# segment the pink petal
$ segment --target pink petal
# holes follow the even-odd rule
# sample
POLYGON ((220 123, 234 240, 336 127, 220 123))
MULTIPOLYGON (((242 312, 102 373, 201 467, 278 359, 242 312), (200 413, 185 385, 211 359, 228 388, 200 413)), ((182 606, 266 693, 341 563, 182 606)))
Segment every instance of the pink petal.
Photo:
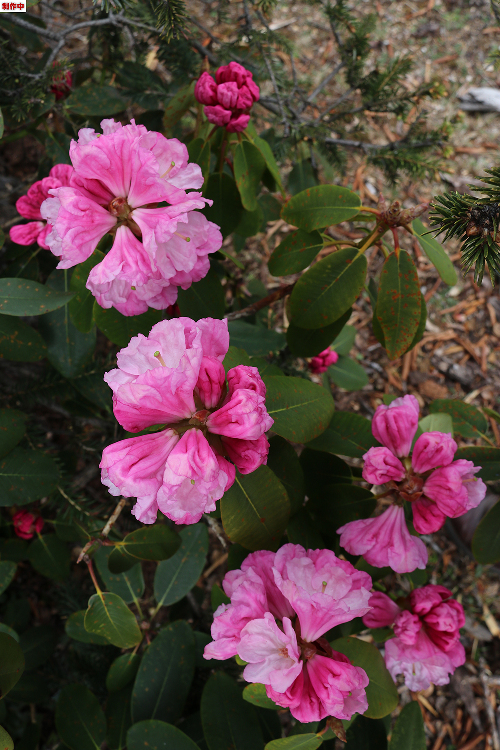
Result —
POLYGON ((441 466, 448 466, 453 460, 454 455, 457 449, 457 445, 450 434, 438 432, 426 432, 419 436, 415 444, 412 456, 412 465, 415 472, 421 474, 441 466))
POLYGON ((405 468, 399 459, 386 447, 371 447, 364 456, 363 479, 373 485, 382 485, 393 480, 397 482, 402 481, 405 476, 405 468))
POLYGON ((10 239, 17 244, 27 246, 37 242, 39 235, 45 230, 46 224, 42 221, 38 221, 34 222, 30 222, 27 224, 21 224, 13 226, 10 230, 10 239))
POLYGON ((395 399, 390 405, 379 405, 372 420, 372 430, 374 437, 398 457, 409 456, 413 439, 418 427, 419 407, 417 399, 411 395, 395 399))
POLYGON ((398 605, 388 596, 381 592, 374 592, 371 596, 369 600, 370 611, 363 617, 363 623, 370 628, 381 628, 391 626, 400 611, 398 605))

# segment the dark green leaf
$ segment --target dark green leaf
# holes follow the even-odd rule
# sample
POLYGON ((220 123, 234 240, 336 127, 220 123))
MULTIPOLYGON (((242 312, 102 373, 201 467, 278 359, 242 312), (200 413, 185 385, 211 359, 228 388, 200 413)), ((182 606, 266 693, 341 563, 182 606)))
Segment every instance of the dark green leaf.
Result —
POLYGON ((268 263, 269 272, 274 276, 280 276, 297 273, 308 267, 312 261, 323 247, 323 240, 321 236, 317 231, 309 233, 300 229, 292 233, 288 234, 274 250, 268 263))
POLYGON ((112 693, 108 696, 106 706, 106 716, 107 724, 106 743, 110 750, 122 750, 126 747, 128 731, 132 724, 131 709, 132 686, 130 685, 120 690, 112 693))
POLYGON ((333 649, 346 655, 354 665, 363 668, 369 677, 370 682, 366 689, 368 708, 364 716, 374 719, 381 718, 392 712, 398 704, 398 692, 393 680, 385 665, 383 657, 375 646, 359 639, 353 637, 337 639, 331 644, 333 649))
MULTIPOLYGON (((427 320, 427 308, 425 298, 422 293, 420 297, 421 304, 421 308, 419 324, 413 339, 409 347, 409 350, 413 349, 417 343, 419 343, 423 337, 425 331, 427 320)), ((381 327, 380 331, 382 334, 382 340, 379 339, 383 346, 385 346, 385 339, 383 339, 383 333, 381 327)), ((380 327, 377 319, 377 325, 380 327)))
POLYGON ((85 628, 88 632, 105 637, 111 643, 120 648, 132 648, 142 641, 142 635, 134 615, 121 598, 117 594, 100 592, 90 597, 84 621, 85 628))
POLYGON ((127 570, 139 560, 152 560, 159 561, 168 559, 178 550, 181 544, 181 538, 174 530, 164 524, 158 524, 142 528, 128 534, 122 541, 117 543, 108 563, 110 571, 114 573, 120 573, 127 570))
POLYGON ((121 95, 116 88, 106 85, 99 85, 92 83, 76 89, 68 98, 65 103, 69 110, 78 114, 85 116, 99 116, 112 115, 125 110, 128 104, 128 100, 121 95))
POLYGON ((426 750, 427 745, 422 714, 418 700, 414 700, 406 704, 402 709, 393 728, 389 745, 389 750, 426 750))
POLYGON ((450 286, 454 286, 457 282, 457 273, 450 259, 442 245, 430 234, 426 234, 427 230, 420 219, 416 218, 412 223, 412 227, 422 249, 428 258, 435 267, 443 281, 450 286))
POLYGON ((50 456, 40 452, 16 447, 0 461, 0 506, 24 505, 37 500, 47 495, 53 490, 60 478, 58 466, 50 456))
POLYGON ((416 434, 417 437, 424 432, 430 432, 434 431, 446 433, 450 433, 453 437, 453 423, 451 415, 442 413, 438 413, 434 414, 430 414, 423 418, 419 422, 419 427, 416 434))
POLYGON ((339 318, 331 324, 322 328, 310 329, 301 328, 293 323, 290 323, 286 335, 288 345, 293 354, 300 357, 311 357, 318 354, 329 346, 341 333, 350 317, 352 311, 350 308, 339 318))
POLYGON ((47 689, 47 678, 42 674, 35 672, 33 673, 24 673, 9 695, 9 700, 15 701, 21 703, 27 704, 42 703, 47 701, 49 697, 47 689))
POLYGON ((303 503, 305 494, 304 487, 304 478, 301 464, 295 450, 291 444, 283 438, 279 436, 274 436, 270 441, 270 448, 268 457, 267 466, 273 471, 287 491, 290 502, 290 511, 292 515, 299 510, 303 503))
POLYGON ((314 733, 303 734, 295 735, 280 739, 274 740, 266 744, 265 750, 317 750, 323 742, 323 738, 314 733))
POLYGON ((109 641, 103 637, 89 632, 85 629, 84 622, 86 610, 81 610, 71 614, 66 621, 65 630, 68 636, 79 642, 88 643, 99 645, 108 645, 109 641))
POLYGON ((120 691, 130 683, 135 678, 141 662, 141 655, 132 653, 125 653, 115 659, 110 668, 106 677, 106 687, 109 693, 120 691))
POLYGON ((153 720, 139 722, 129 729, 127 736, 127 746, 128 750, 198 750, 198 745, 193 742, 193 740, 176 727, 163 721, 153 720))
POLYGON ((186 527, 180 533, 182 542, 177 552, 169 559, 161 562, 157 568, 154 581, 154 592, 158 607, 170 605, 180 600, 191 590, 198 580, 204 567, 208 550, 208 534, 205 524, 200 523, 186 527))
POLYGON ((339 334, 332 343, 332 347, 339 355, 346 356, 348 355, 353 345, 358 330, 354 326, 344 325, 339 334))
POLYGON ((311 159, 309 158, 296 162, 288 176, 288 189, 291 194, 295 195, 310 188, 318 185, 318 181, 316 172, 312 166, 311 159))
POLYGON ((230 676, 222 672, 218 672, 210 677, 203 690, 201 701, 201 716, 205 738, 210 750, 257 750, 263 746, 263 740, 255 713, 249 703, 243 700, 240 688, 230 676))
POLYGON ((63 580, 70 574, 70 564, 71 556, 67 544, 58 538, 56 534, 46 534, 40 536, 32 541, 29 548, 28 557, 29 561, 38 572, 54 580, 59 581, 63 580))
POLYGON ((210 317, 215 318, 222 318, 225 310, 225 293, 217 274, 212 268, 205 277, 199 281, 193 284, 186 290, 179 288, 177 303, 182 315, 191 318, 196 321, 202 318, 210 317))
POLYGON ((345 746, 345 750, 387 750, 387 733, 384 722, 380 719, 370 719, 360 715, 356 715, 354 720, 347 729, 346 733, 347 737, 347 742, 345 746))
POLYGON ((27 417, 24 413, 14 409, 0 409, 0 457, 4 456, 12 450, 20 441, 24 435, 25 431, 25 425, 27 417))
POLYGON ((224 173, 212 173, 208 179, 204 193, 204 197, 213 201, 213 206, 206 206, 203 212, 208 220, 213 222, 220 227, 223 237, 227 236, 235 230, 241 220, 243 208, 237 186, 234 180, 228 175, 224 173))
POLYGON ((500 561, 500 502, 493 506, 482 519, 476 529, 472 541, 472 551, 476 560, 482 564, 488 564, 500 561))
POLYGON ((152 327, 164 318, 164 311, 159 311, 152 309, 138 316, 125 316, 118 312, 115 308, 103 309, 95 301, 94 306, 94 319, 97 326, 113 343, 121 347, 126 347, 129 343, 131 338, 141 333, 147 337, 152 327))
POLYGON ((289 543, 299 544, 306 549, 321 549, 325 547, 324 541, 308 510, 309 505, 301 509, 289 520, 286 531, 289 543))
POLYGON ((372 434, 370 421, 358 414, 346 412, 335 412, 327 429, 317 438, 309 442, 307 446, 312 449, 345 456, 361 458, 370 448, 379 445, 372 434))
POLYGON ((243 139, 236 147, 233 158, 234 173, 243 206, 246 210, 251 211, 256 210, 258 206, 256 193, 263 173, 266 166, 266 162, 260 150, 249 141, 243 139))
POLYGON ((487 421, 483 414, 474 406, 457 399, 439 399, 432 402, 429 406, 429 412, 432 414, 441 413, 450 414, 453 421, 454 432, 466 438, 477 438, 487 431, 488 427, 487 421))
POLYGON ((283 207, 281 214, 282 218, 290 224, 309 232, 346 221, 356 215, 361 204, 359 196, 355 193, 345 188, 333 185, 322 185, 307 189, 291 198, 283 207))
POLYGON ((345 248, 330 255, 316 263, 298 279, 290 298, 290 309, 293 322, 303 328, 312 329, 328 326, 342 316, 354 303, 364 287, 367 265, 366 257, 355 248, 345 248))
POLYGON ((116 594, 122 598, 125 603, 129 604, 140 599, 144 591, 145 585, 141 566, 135 561, 133 566, 125 572, 118 574, 112 573, 109 569, 109 559, 112 552, 112 548, 103 546, 98 549, 94 556, 99 574, 103 582, 105 590, 109 591, 116 594))
POLYGON ((337 529, 349 522, 356 520, 367 518, 372 514, 376 506, 376 500, 370 491, 357 485, 349 484, 334 484, 324 486, 322 494, 315 495, 308 505, 317 522, 320 529, 331 536, 335 534, 337 529))
POLYGON ((16 750, 37 750, 40 740, 42 727, 41 727, 40 719, 36 724, 31 722, 25 725, 21 739, 16 745, 16 750))
POLYGON ((179 620, 162 629, 145 653, 134 684, 132 700, 132 714, 134 722, 161 717, 172 722, 177 721, 181 715, 194 675, 195 661, 195 641, 193 632, 186 621, 179 620))
POLYGON ((88 333, 92 330, 94 323, 93 317, 94 303, 94 297, 89 289, 86 288, 87 280, 91 270, 105 258, 104 254, 100 250, 95 250, 93 254, 85 261, 76 266, 71 276, 70 283, 70 290, 75 292, 75 295, 68 305, 68 309, 72 323, 80 333, 88 333))
POLYGON ((263 231, 266 227, 268 222, 277 220, 280 218, 281 204, 276 198, 268 193, 266 193, 259 196, 258 202, 262 209, 263 213, 263 226, 260 231, 263 231))
POLYGON ((290 513, 290 502, 285 489, 268 466, 262 466, 248 475, 241 475, 237 470, 235 482, 222 498, 220 504, 223 527, 231 541, 238 543, 250 550, 269 549, 276 550, 287 525, 290 513))
POLYGON ((25 670, 29 671, 37 668, 46 662, 50 657, 58 641, 58 637, 53 626, 47 625, 41 625, 29 629, 20 635, 20 644, 24 654, 25 660, 25 670))
POLYGON ((228 597, 217 583, 214 583, 211 590, 211 605, 213 612, 222 604, 230 604, 230 598, 228 597))
POLYGON ((201 138, 196 138, 187 145, 189 156, 189 161, 197 164, 200 166, 205 183, 208 177, 210 162, 210 141, 206 141, 201 138))
POLYGON ((305 490, 305 494, 310 498, 317 497, 321 497, 323 489, 326 485, 337 484, 346 484, 352 481, 352 475, 350 467, 341 459, 336 456, 329 453, 313 450, 306 448, 301 452, 300 461, 304 472, 305 490))
POLYGON ((16 684, 20 678, 24 669, 25 661, 23 652, 18 642, 8 634, 0 632, 0 699, 4 697, 16 684))
POLYGON ((75 684, 64 687, 59 696, 57 703, 55 719, 57 731, 62 742, 72 750, 98 750, 105 739, 106 731, 106 720, 97 698, 83 685, 75 684))
POLYGON ((357 362, 349 357, 339 356, 337 362, 328 368, 328 377, 339 387, 349 391, 361 390, 369 382, 367 374, 364 368, 357 362))
POLYGON ((265 378, 265 382, 267 390, 266 399, 266 407, 269 414, 274 419, 273 431, 292 442, 304 442, 309 441, 316 437, 327 428, 334 411, 334 403, 330 393, 321 386, 302 378, 278 376, 270 376, 265 378))
POLYGON ((103 379, 103 373, 86 373, 71 380, 72 384, 81 395, 93 404, 99 408, 110 413, 112 412, 112 394, 111 390, 107 384, 103 379))
MULTIPOLYGON (((271 174, 279 189, 282 191, 281 179, 280 172, 272 151, 270 144, 264 139, 258 136, 253 136, 253 144, 258 148, 265 160, 267 168, 271 174)), ((279 215, 275 218, 279 218, 279 215)))
POLYGON ((174 126, 191 106, 195 105, 194 91, 195 81, 192 81, 186 86, 180 89, 170 100, 164 111, 163 120, 163 126, 166 134, 170 134, 170 132, 174 126))
POLYGON ((385 345, 389 358, 393 360, 400 356, 409 349, 417 331, 421 317, 421 298, 420 287, 416 267, 407 252, 401 250, 398 255, 394 251, 386 258, 381 273, 377 301, 376 315, 384 335, 385 345))
MULTIPOLYGON (((0 748, 3 750, 14 750, 14 743, 11 737, 8 733, 4 728, 0 726, 0 748)), ((2 119, 2 136, 3 134, 3 117, 2 119)))
POLYGON ((251 356, 266 355, 270 352, 281 350, 286 344, 285 335, 274 330, 265 328, 259 325, 253 325, 240 320, 229 322, 228 326, 230 337, 231 345, 238 348, 242 348, 251 356))
POLYGON ((223 365, 227 374, 228 370, 240 365, 252 366, 252 361, 251 359, 244 349, 238 348, 235 346, 229 346, 228 351, 223 361, 223 365))
POLYGON ((243 690, 242 697, 248 702, 259 707, 274 710, 280 710, 281 707, 274 703, 271 699, 267 697, 265 685, 259 683, 255 683, 246 686, 243 690))
POLYGON ((9 586, 13 579, 17 569, 17 564, 9 560, 0 560, 0 594, 4 592, 8 586, 9 586))
POLYGON ((0 283, 0 313, 5 315, 25 317, 30 316, 42 315, 66 305, 73 296, 74 292, 58 292, 46 286, 34 282, 16 278, 1 278, 0 283))
MULTIPOLYGON (((235 234, 243 240, 249 237, 256 235, 260 230, 263 220, 263 213, 259 203, 254 211, 244 210, 239 223, 235 230, 235 234)), ((240 249, 235 247, 237 253, 240 249)))
POLYGON ((37 330, 20 319, 5 315, 0 315, 0 359, 24 362, 37 362, 43 359, 46 355, 46 348, 45 343, 37 330))

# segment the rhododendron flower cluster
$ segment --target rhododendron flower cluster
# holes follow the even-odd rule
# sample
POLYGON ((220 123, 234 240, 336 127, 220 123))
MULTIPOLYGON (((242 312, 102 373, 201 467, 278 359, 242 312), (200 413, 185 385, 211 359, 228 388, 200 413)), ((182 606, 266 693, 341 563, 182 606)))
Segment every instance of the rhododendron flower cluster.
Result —
POLYGON ((14 514, 12 519, 15 533, 18 537, 27 540, 31 539, 36 534, 40 534, 44 525, 44 521, 41 516, 37 516, 30 512, 25 510, 19 510, 14 514))
POLYGON ((202 188, 203 180, 200 166, 188 163, 187 147, 176 139, 169 139, 134 122, 125 126, 111 120, 102 120, 102 136, 89 128, 80 129, 78 141, 71 142, 70 157, 74 168, 67 186, 54 186, 41 208, 41 214, 52 227, 45 240, 52 252, 61 259, 57 268, 71 268, 90 257, 103 237, 109 233, 114 237, 113 245, 102 261, 92 269, 86 285, 102 308, 116 307, 123 315, 138 315, 149 308, 164 309, 176 302, 178 286, 185 289, 205 276, 209 269, 208 255, 221 247, 222 237, 218 227, 194 209, 202 209, 207 201, 197 192, 185 191, 202 188))
POLYGON ((309 365, 310 371, 314 374, 321 374, 327 371, 329 367, 338 361, 338 356, 337 352, 329 348, 328 348, 311 358, 309 365))
POLYGON ((164 426, 161 431, 127 439, 105 448, 101 462, 102 480, 112 494, 138 498, 132 512, 142 523, 155 523, 158 509, 177 524, 197 523, 203 513, 214 511, 216 502, 235 481, 235 466, 245 475, 267 462, 269 446, 265 433, 274 424, 265 407, 266 388, 256 367, 237 366, 229 370, 226 377, 222 362, 229 346, 228 322, 209 318, 196 322, 186 317, 157 323, 146 338, 141 333, 116 355, 118 368, 107 373, 104 378, 113 391, 113 410, 118 421, 127 431, 136 432, 158 425, 164 426))
POLYGON ((73 167, 65 164, 58 164, 51 169, 48 177, 35 182, 28 190, 27 195, 21 196, 16 203, 16 208, 21 217, 33 220, 26 224, 15 225, 10 230, 10 237, 13 242, 22 245, 29 245, 35 242, 44 249, 49 249, 46 239, 50 227, 42 217, 40 209, 42 204, 49 196, 50 190, 68 186, 73 172, 73 167))
POLYGON ((209 122, 221 127, 225 127, 228 132, 242 132, 247 126, 250 119, 249 111, 255 101, 259 101, 259 88, 253 80, 253 74, 237 62, 230 62, 227 66, 222 66, 217 70, 215 81, 208 72, 203 72, 195 85, 195 96, 198 102, 205 105, 204 112, 209 122))
POLYGON ((394 625, 395 637, 385 641, 385 659, 386 665, 394 680, 398 674, 403 674, 407 687, 414 692, 429 688, 430 684, 441 685, 447 684, 455 669, 465 663, 465 651, 459 639, 459 629, 466 623, 462 605, 451 597, 451 591, 440 585, 429 585, 413 590, 408 598, 401 603, 401 607, 386 595, 376 591, 369 600, 369 604, 372 608, 363 618, 364 624, 372 629, 394 625))
POLYGON ((372 423, 372 434, 384 447, 371 447, 364 457, 363 479, 375 485, 387 485, 386 495, 391 496, 394 503, 378 517, 349 522, 337 530, 341 534, 340 543, 350 554, 362 554, 368 563, 377 567, 389 566, 396 572, 403 573, 425 568, 428 557, 424 542, 410 534, 405 521, 404 502, 411 502, 414 528, 419 533, 430 533, 439 530, 447 517, 455 518, 476 507, 485 496, 486 487, 483 481, 474 475, 481 469, 465 459, 453 460, 458 445, 448 433, 430 432, 422 433, 416 441, 410 458, 411 447, 418 427, 419 409, 418 400, 413 396, 407 395, 394 401, 388 406, 382 405, 377 408, 372 423))
POLYGON ((214 640, 205 647, 204 658, 222 660, 237 655, 247 663, 242 676, 248 681, 265 684, 267 696, 280 706, 289 707, 293 716, 301 722, 313 722, 329 716, 348 720, 355 712, 364 713, 368 708, 365 690, 369 680, 363 669, 353 666, 346 656, 333 650, 323 636, 331 628, 366 614, 369 609, 371 579, 369 575, 356 569, 348 562, 337 558, 331 550, 305 550, 301 545, 285 544, 278 552, 260 551, 249 554, 239 570, 228 571, 222 585, 232 603, 220 605, 215 612, 211 632, 214 640))

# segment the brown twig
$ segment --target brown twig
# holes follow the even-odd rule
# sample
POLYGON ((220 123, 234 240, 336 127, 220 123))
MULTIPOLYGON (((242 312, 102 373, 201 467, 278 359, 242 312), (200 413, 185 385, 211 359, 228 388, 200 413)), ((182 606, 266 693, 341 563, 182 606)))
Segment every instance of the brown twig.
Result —
POLYGON ((254 314, 263 308, 282 298, 291 292, 295 284, 293 283, 279 288, 270 294, 245 308, 230 313, 226 315, 226 319, 230 321, 249 316, 254 314))

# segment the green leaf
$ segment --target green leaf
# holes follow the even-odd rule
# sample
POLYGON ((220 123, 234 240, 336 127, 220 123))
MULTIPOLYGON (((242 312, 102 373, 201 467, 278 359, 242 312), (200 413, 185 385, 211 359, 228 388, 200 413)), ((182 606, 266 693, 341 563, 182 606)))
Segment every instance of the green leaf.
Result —
POLYGON ((359 196, 355 193, 345 188, 333 185, 322 185, 309 188, 292 197, 282 208, 281 216, 288 223, 309 232, 343 222, 356 215, 361 204, 359 196))
POLYGON ((270 376, 265 378, 265 382, 267 390, 266 399, 266 407, 269 414, 274 419, 273 431, 290 441, 299 443, 309 441, 316 437, 327 428, 334 411, 334 404, 331 394, 323 387, 302 378, 278 376, 270 376))
POLYGON ((104 741, 106 734, 106 720, 97 698, 85 686, 78 684, 65 686, 61 691, 57 703, 55 717, 56 728, 61 741, 72 750, 98 750, 104 741))
MULTIPOLYGON (((258 148, 265 160, 267 168, 274 179, 280 191, 283 191, 280 172, 272 151, 270 144, 264 139, 258 136, 253 136, 253 144, 258 148)), ((279 219, 279 216, 275 217, 279 219)))
POLYGON ((419 422, 419 432, 417 432, 417 437, 424 432, 431 432, 435 431, 445 433, 450 433, 453 437, 453 423, 451 414, 437 413, 435 414, 430 414, 423 418, 419 422))
POLYGON ((138 601, 144 593, 145 585, 141 565, 134 560, 134 565, 125 572, 118 574, 112 573, 109 569, 109 559, 112 552, 112 548, 103 546, 98 549, 94 556, 99 574, 106 590, 118 595, 127 604, 138 601))
POLYGON ((189 737, 176 727, 163 721, 153 720, 148 720, 139 722, 129 729, 127 736, 127 746, 128 750, 199 750, 198 745, 189 737))
POLYGON ((47 661, 53 653, 58 641, 58 636, 53 627, 49 625, 40 625, 29 629, 20 635, 20 645, 23 651, 25 659, 25 670, 28 671, 36 669, 47 661))
POLYGON ((290 511, 292 515, 303 505, 305 492, 304 487, 304 477, 302 467, 297 454, 292 445, 282 437, 277 435, 270 439, 270 447, 268 457, 267 466, 273 471, 284 487, 288 495, 290 502, 290 511))
POLYGON ((488 424, 486 418, 475 406, 456 399, 451 400, 447 399, 438 399, 429 404, 429 410, 430 414, 443 413, 452 416, 454 432, 463 437, 472 439, 480 437, 488 430, 488 424))
POLYGON ((217 172, 210 175, 208 179, 204 193, 204 197, 213 201, 213 206, 206 206, 202 211, 208 220, 217 224, 220 228, 224 238, 234 231, 242 218, 243 208, 237 186, 233 178, 226 174, 217 172))
POLYGON ((308 509, 309 505, 307 505, 292 516, 287 526, 286 532, 289 542, 295 544, 299 544, 306 549, 321 549, 325 547, 324 540, 311 516, 308 509))
POLYGON ((306 448, 301 452, 300 461, 304 472, 305 490, 305 494, 310 498, 321 497, 323 489, 326 485, 337 484, 347 484, 351 482, 352 478, 351 469, 343 460, 332 454, 318 451, 306 448))
POLYGON ((391 738, 389 744, 389 750, 426 750, 427 745, 422 714, 418 700, 414 700, 406 704, 402 709, 397 719, 391 734, 391 738))
POLYGON ((20 678, 24 669, 25 663, 24 655, 20 645, 16 640, 6 633, 0 632, 0 699, 4 697, 16 684, 20 678))
POLYGON ((99 645, 109 645, 108 639, 98 635, 88 632, 85 628, 84 621, 86 610, 81 610, 73 613, 69 616, 66 622, 65 629, 67 635, 77 641, 85 643, 89 643, 99 645))
POLYGON ((332 344, 332 348, 341 356, 347 356, 349 353, 354 343, 357 332, 357 330, 354 326, 348 325, 344 325, 332 344))
POLYGON ((78 331, 82 333, 88 333, 92 330, 94 323, 93 317, 94 303, 94 297, 90 290, 86 288, 87 280, 91 270, 105 258, 104 254, 100 250, 95 250, 93 254, 85 261, 76 266, 71 276, 70 283, 70 290, 75 292, 75 295, 68 305, 68 310, 70 315, 71 321, 78 331))
POLYGON ((236 147, 233 158, 234 173, 241 199, 244 208, 250 211, 256 210, 258 206, 256 193, 263 173, 266 166, 266 162, 260 150, 249 141, 243 139, 236 147))
POLYGON ((312 261, 323 247, 323 240, 319 232, 316 231, 311 233, 299 229, 287 235, 279 245, 274 250, 269 260, 268 264, 269 272, 274 276, 280 276, 297 273, 308 267, 312 261))
POLYGON ((195 641, 193 632, 185 620, 179 620, 162 629, 145 653, 135 681, 132 699, 132 714, 134 723, 147 719, 154 719, 160 716, 164 719, 173 722, 179 720, 194 676, 195 660, 195 641))
POLYGON ((211 590, 211 603, 212 611, 214 611, 222 604, 230 604, 230 598, 228 597, 217 583, 214 583, 211 590))
POLYGON ((0 460, 0 507, 6 507, 14 505, 24 505, 35 501, 49 494, 53 490, 60 478, 58 466, 50 456, 40 452, 16 447, 0 460))
POLYGON ((113 661, 106 677, 106 687, 109 693, 120 691, 134 680, 140 665, 142 657, 138 654, 130 653, 125 653, 118 657, 113 661))
POLYGON ((472 541, 472 551, 475 558, 480 564, 492 564, 500 561, 500 502, 499 502, 491 508, 482 519, 476 529, 472 541))
POLYGON ((364 716, 374 719, 381 718, 391 713, 398 704, 398 692, 393 680, 385 665, 383 657, 375 646, 356 638, 350 637, 336 640, 331 644, 333 649, 346 655, 354 665, 363 668, 369 677, 370 682, 366 689, 368 708, 364 716))
MULTIPOLYGON (((0 633, 5 633, 13 638, 18 642, 19 642, 20 638, 16 631, 7 625, 0 623, 0 633)), ((0 709, 0 718, 4 718, 2 717, 1 716, 1 707, 0 709)), ((3 704, 0 704, 0 708, 1 706, 3 704)))
MULTIPOLYGON (((422 339, 425 332, 427 320, 427 308, 425 298, 422 293, 420 297, 421 305, 420 318, 418 326, 416 332, 412 341, 409 347, 409 350, 413 349, 422 339)), ((383 346, 385 347, 385 340, 383 337, 383 332, 377 319, 376 322, 379 327, 382 336, 382 340, 379 339, 383 346)), ((377 340, 379 338, 376 334, 377 340)))
POLYGON ((422 249, 428 258, 435 267, 443 281, 450 286, 454 286, 457 282, 457 273, 450 259, 442 245, 430 234, 426 234, 427 230, 420 219, 415 219, 411 225, 422 249))
POLYGON ((295 195, 310 188, 318 185, 318 181, 316 171, 313 167, 310 158, 306 158, 298 161, 294 165, 288 176, 287 184, 289 192, 293 195, 295 195))
MULTIPOLYGON (((263 213, 259 203, 254 211, 244 210, 239 223, 235 230, 235 234, 244 241, 246 238, 251 237, 259 233, 263 220, 263 213)), ((238 249, 235 244, 235 252, 239 252, 239 247, 238 249)), ((240 268, 244 269, 244 265, 240 264, 240 268)), ((219 249, 219 252, 224 252, 223 250, 219 249)))
POLYGON ((126 746, 128 729, 132 726, 131 708, 132 686, 130 685, 121 690, 110 694, 107 699, 106 706, 107 731, 106 736, 106 744, 110 750, 123 750, 126 746))
POLYGON ((332 344, 335 339, 341 335, 347 321, 351 315, 352 311, 350 308, 338 319, 328 326, 314 329, 304 329, 293 323, 289 324, 286 335, 288 346, 294 355, 300 357, 311 357, 318 354, 332 344))
POLYGON ((330 536, 335 535, 337 529, 349 522, 370 517, 376 506, 376 500, 370 491, 357 485, 336 483, 324 486, 322 495, 316 495, 310 502, 308 506, 322 531, 330 536))
POLYGON ((298 279, 290 298, 290 307, 292 322, 299 323, 302 328, 313 329, 328 326, 342 316, 358 298, 364 286, 367 267, 366 257, 355 248, 345 248, 335 252, 316 263, 298 279))
POLYGON ((315 450, 352 457, 360 458, 372 447, 379 445, 372 434, 370 421, 358 414, 346 412, 335 412, 327 429, 318 437, 308 443, 307 447, 315 450))
POLYGON ((208 550, 208 534, 205 524, 200 523, 184 528, 180 533, 181 545, 177 552, 169 559, 159 563, 155 574, 154 585, 154 592, 158 607, 170 605, 180 600, 191 590, 198 580, 204 567, 208 550))
POLYGON ((230 335, 230 339, 232 347, 243 348, 250 356, 266 355, 273 351, 278 351, 284 348, 286 342, 285 335, 274 330, 265 328, 259 325, 253 325, 240 320, 229 322, 228 327, 230 335))
POLYGON ((480 466, 481 470, 475 476, 480 478, 484 481, 494 481, 500 479, 500 449, 491 447, 466 446, 458 449, 453 460, 463 459, 472 461, 476 466, 480 466))
POLYGON ((46 355, 46 345, 38 331, 20 319, 14 318, 7 315, 0 315, 0 359, 24 362, 37 362, 43 359, 46 355))
POLYGON ((231 541, 239 544, 252 551, 263 549, 277 550, 282 536, 286 528, 290 513, 290 502, 285 489, 268 466, 262 466, 248 475, 241 475, 237 470, 235 482, 222 498, 220 504, 223 527, 231 541))
POLYGON ((196 321, 206 317, 221 318, 224 316, 225 308, 225 293, 217 274, 213 269, 210 269, 207 275, 199 281, 193 284, 186 290, 179 288, 177 303, 182 315, 191 318, 196 321))
POLYGON ((381 273, 378 292, 376 314, 384 335, 385 345, 389 358, 393 360, 405 353, 409 348, 418 329, 421 316, 421 292, 416 267, 407 252, 401 250, 398 256, 394 251, 386 258, 381 273))
MULTIPOLYGON (((12 739, 8 733, 4 728, 0 726, 0 746, 1 750, 14 750, 14 743, 12 739)), ((3 119, 2 117, 1 126, 1 131, 0 138, 3 134, 3 119)))
POLYGON ((66 305, 73 296, 74 292, 58 292, 47 286, 31 281, 15 278, 1 278, 0 283, 0 313, 5 315, 25 317, 30 316, 43 315, 66 305))
POLYGON ((191 106, 195 105, 194 91, 195 81, 192 82, 178 91, 171 99, 165 109, 163 117, 163 128, 167 135, 170 135, 170 132, 174 126, 191 106))
POLYGON ((354 720, 347 729, 346 734, 347 737, 346 750, 387 750, 387 731, 384 722, 380 719, 369 719, 362 715, 355 715, 354 720))
POLYGON ((208 178, 210 163, 210 141, 206 141, 201 138, 196 138, 187 145, 189 157, 189 162, 195 163, 199 165, 201 169, 205 184, 208 178))
POLYGON ((115 308, 103 309, 95 301, 94 306, 94 319, 97 326, 113 343, 121 347, 126 347, 129 343, 131 338, 141 333, 147 337, 152 327, 164 318, 164 311, 159 311, 152 309, 138 316, 125 316, 118 312, 115 308))
POLYGON ((367 374, 365 370, 359 363, 352 359, 341 355, 338 359, 336 363, 328 368, 328 376, 337 386, 349 391, 361 390, 369 382, 367 374))
POLYGON ((256 706, 267 709, 277 710, 281 710, 281 707, 274 703, 271 699, 267 697, 265 685, 258 683, 245 686, 242 695, 244 700, 256 706))
POLYGON ((211 675, 203 690, 201 701, 201 718, 205 737, 209 750, 256 750, 262 747, 263 740, 255 713, 249 703, 243 700, 240 688, 230 676, 220 671, 215 674, 211 675))
MULTIPOLYGON (((72 378, 79 374, 92 357, 95 349, 96 338, 95 329, 88 333, 81 333, 70 320, 69 305, 45 315, 40 321, 40 331, 47 345, 47 357, 52 365, 66 378, 72 378)), ((47 286, 60 292, 65 292, 68 284, 67 271, 56 270, 48 277, 47 286)))
POLYGON ((323 738, 314 733, 303 734, 295 735, 280 739, 274 740, 266 744, 265 750, 317 750, 323 742, 323 738))
POLYGON ((9 560, 0 560, 0 595, 5 591, 12 581, 16 572, 17 568, 17 564, 9 560))
POLYGON ((142 528, 128 534, 121 542, 117 542, 115 548, 112 552, 108 563, 111 573, 120 573, 127 570, 140 560, 152 560, 159 561, 168 559, 179 549, 181 542, 180 536, 172 529, 164 524, 158 523, 152 526, 142 528))
POLYGON ((12 450, 20 441, 23 437, 25 432, 25 425, 27 417, 24 413, 14 409, 0 409, 0 457, 4 456, 12 450))
POLYGON ((58 538, 56 534, 40 535, 31 542, 29 549, 28 556, 29 561, 38 572, 56 581, 64 580, 70 574, 70 564, 71 556, 67 544, 58 538))
POLYGON ((238 348, 235 346, 229 346, 228 351, 223 361, 223 365, 225 369, 226 373, 231 369, 239 365, 252 366, 252 360, 244 349, 238 348))
POLYGON ((117 594, 100 592, 90 597, 84 621, 85 629, 89 632, 105 637, 111 643, 120 648, 132 648, 142 641, 142 635, 134 615, 124 602, 117 594))
POLYGON ((85 373, 71 380, 71 383, 78 392, 94 405, 110 414, 112 413, 112 394, 111 390, 103 378, 103 372, 96 372, 92 373, 85 373))
POLYGON ((45 675, 35 672, 33 673, 24 673, 9 695, 9 700, 21 703, 42 703, 47 701, 49 697, 47 689, 47 680, 45 675))
POLYGON ((66 99, 65 106, 72 112, 85 116, 101 116, 112 115, 124 111, 128 105, 128 100, 123 97, 114 86, 90 84, 80 87, 74 90, 72 94, 66 99))

